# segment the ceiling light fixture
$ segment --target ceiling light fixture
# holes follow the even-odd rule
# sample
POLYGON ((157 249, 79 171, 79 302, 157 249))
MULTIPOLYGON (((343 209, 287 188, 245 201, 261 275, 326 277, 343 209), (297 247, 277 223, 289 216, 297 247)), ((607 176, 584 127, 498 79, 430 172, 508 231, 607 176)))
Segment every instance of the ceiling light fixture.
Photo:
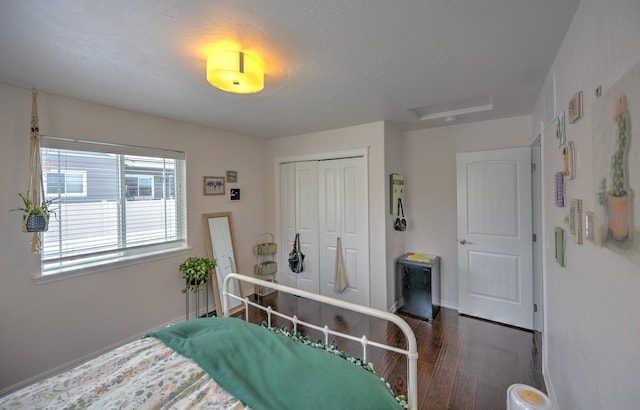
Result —
POLYGON ((250 94, 260 92, 264 87, 264 69, 262 61, 255 57, 242 52, 232 51, 220 51, 212 54, 207 58, 206 75, 208 82, 215 87, 228 92, 242 94, 250 94))

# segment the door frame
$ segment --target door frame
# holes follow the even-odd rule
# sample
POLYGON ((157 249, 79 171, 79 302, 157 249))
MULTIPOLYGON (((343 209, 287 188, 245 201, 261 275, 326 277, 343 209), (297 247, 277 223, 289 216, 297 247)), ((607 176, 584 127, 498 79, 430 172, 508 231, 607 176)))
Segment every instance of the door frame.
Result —
POLYGON ((543 244, 544 236, 543 232, 542 213, 543 206, 542 197, 543 193, 542 184, 542 153, 541 134, 538 135, 531 145, 532 161, 532 166, 536 167, 532 174, 532 224, 533 232, 536 236, 536 240, 533 244, 532 266, 533 270, 533 297, 534 309, 533 330, 539 332, 543 332, 545 307, 544 300, 544 283, 543 270, 544 272, 543 257, 544 248, 543 244))
MULTIPOLYGON (((280 197, 281 193, 280 174, 280 165, 285 163, 307 161, 316 161, 347 158, 354 157, 364 157, 366 162, 367 178, 369 170, 369 149, 366 147, 345 150, 317 152, 278 157, 274 158, 274 171, 275 205, 274 209, 275 217, 275 225, 274 242, 279 243, 281 239, 281 235, 280 228, 281 224, 280 211, 280 197)), ((278 265, 278 270, 274 276, 277 281, 282 281, 281 270, 286 267, 278 265)), ((369 202, 369 189, 367 185, 367 207, 369 202)), ((288 253, 289 249, 283 249, 279 251, 288 253)), ((371 253, 369 249, 369 259, 371 259, 371 253)), ((370 249, 370 237, 369 239, 369 247, 370 249)), ((370 220, 367 224, 370 225, 370 220)))
MULTIPOLYGON (((517 172, 516 176, 522 184, 528 184, 528 189, 521 190, 521 184, 518 185, 519 204, 527 209, 532 207, 531 145, 528 146, 456 153, 457 195, 457 219, 458 225, 456 235, 459 243, 456 248, 458 257, 458 309, 461 313, 497 321, 506 324, 533 330, 533 295, 534 291, 533 274, 533 248, 531 244, 533 231, 532 210, 528 215, 522 212, 523 208, 518 209, 518 231, 519 238, 513 252, 519 256, 520 263, 527 262, 528 272, 519 271, 527 276, 520 276, 521 281, 517 281, 517 288, 521 297, 517 303, 516 316, 510 316, 495 312, 506 312, 501 306, 491 306, 492 301, 478 297, 474 299, 469 299, 465 309, 461 309, 463 304, 462 295, 463 291, 467 295, 466 286, 461 286, 463 273, 461 269, 461 246, 470 246, 472 251, 486 245, 481 234, 476 240, 471 233, 461 233, 461 215, 467 216, 466 206, 461 203, 461 195, 466 196, 467 184, 466 173, 461 173, 462 155, 474 158, 492 154, 491 158, 506 156, 512 160, 514 155, 518 158, 518 168, 523 173, 517 172), (481 305, 488 309, 481 312, 475 309, 473 305, 481 305), (465 175, 463 185, 461 185, 461 175, 465 175), (470 238, 474 241, 463 245, 470 238), (524 151, 527 151, 525 164, 524 151), (475 314, 467 310, 474 309, 475 314), (518 154, 509 154, 516 151, 518 154), (460 209, 465 209, 464 214, 460 209), (527 219, 523 221, 523 215, 527 219), (521 164, 526 166, 522 169, 521 164)), ((462 221, 463 226, 467 221, 462 221)), ((493 245, 489 245, 490 250, 493 245)))

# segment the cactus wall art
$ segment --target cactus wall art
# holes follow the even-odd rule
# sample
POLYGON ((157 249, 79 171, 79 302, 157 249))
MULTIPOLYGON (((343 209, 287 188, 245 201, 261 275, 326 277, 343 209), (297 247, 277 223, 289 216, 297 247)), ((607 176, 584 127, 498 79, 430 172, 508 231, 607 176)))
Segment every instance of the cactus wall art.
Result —
POLYGON ((640 266, 640 199, 636 196, 640 195, 640 137, 634 134, 634 124, 640 131, 640 62, 638 62, 595 101, 593 107, 594 197, 596 223, 599 227, 599 243, 630 260, 636 265, 640 266))

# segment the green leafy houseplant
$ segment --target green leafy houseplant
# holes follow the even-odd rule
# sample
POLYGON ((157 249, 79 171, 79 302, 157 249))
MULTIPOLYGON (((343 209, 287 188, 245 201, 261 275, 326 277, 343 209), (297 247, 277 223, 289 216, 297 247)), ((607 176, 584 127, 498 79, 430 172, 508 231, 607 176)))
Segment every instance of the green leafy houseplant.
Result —
POLYGON ((9 211, 21 211, 24 213, 23 218, 24 218, 23 231, 28 232, 39 232, 46 231, 48 227, 48 219, 50 214, 53 213, 52 204, 57 198, 47 200, 43 199, 41 202, 39 208, 36 202, 20 193, 18 194, 22 201, 22 206, 9 211))
POLYGON ((26 214, 31 215, 48 215, 53 212, 51 207, 56 198, 48 200, 43 199, 41 203, 39 209, 36 205, 32 199, 24 196, 22 193, 18 193, 19 197, 22 199, 23 205, 10 211, 22 211, 26 214))
POLYGON ((179 266, 179 270, 183 273, 182 277, 186 280, 185 288, 182 289, 182 293, 184 294, 191 290, 194 293, 198 293, 202 290, 202 286, 207 282, 208 275, 216 266, 216 261, 213 259, 193 256, 195 257, 190 257, 179 266))

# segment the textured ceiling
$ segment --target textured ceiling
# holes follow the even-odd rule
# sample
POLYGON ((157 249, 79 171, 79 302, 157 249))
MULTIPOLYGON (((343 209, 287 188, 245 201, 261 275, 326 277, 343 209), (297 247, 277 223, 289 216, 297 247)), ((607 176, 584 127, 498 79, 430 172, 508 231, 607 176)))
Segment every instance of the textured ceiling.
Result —
POLYGON ((0 0, 0 83, 29 88, 60 95, 263 138, 274 138, 385 120, 404 130, 444 125, 445 119, 420 120, 459 110, 467 102, 479 101, 491 110, 456 116, 459 123, 530 114, 580 0, 404 0, 400 1, 344 0, 189 0, 0 0), (204 71, 207 48, 222 41, 231 41, 257 53, 266 63, 265 90, 255 95, 232 95, 207 84, 204 71))

